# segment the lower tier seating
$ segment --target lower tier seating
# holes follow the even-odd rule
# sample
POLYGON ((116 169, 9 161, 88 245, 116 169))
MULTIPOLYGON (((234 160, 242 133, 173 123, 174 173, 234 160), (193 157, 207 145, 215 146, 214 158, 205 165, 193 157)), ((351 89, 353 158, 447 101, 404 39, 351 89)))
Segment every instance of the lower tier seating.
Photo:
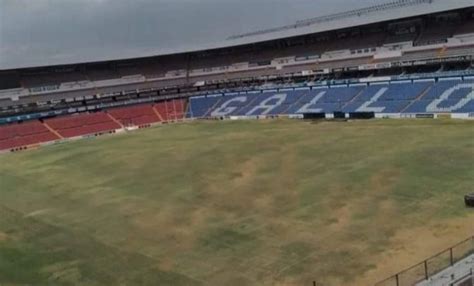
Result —
POLYGON ((175 100, 163 101, 165 102, 160 102, 154 105, 155 110, 159 113, 164 121, 174 121, 181 120, 185 117, 186 101, 187 100, 181 99, 173 99, 175 100))
POLYGON ((85 114, 74 115, 50 119, 46 120, 45 123, 58 132, 62 137, 68 138, 86 135, 91 135, 100 133, 104 133, 109 132, 121 128, 121 126, 115 122, 106 114, 102 112, 97 113, 85 114))
POLYGON ((146 105, 142 105, 112 109, 107 111, 111 115, 120 122, 123 126, 139 126, 154 123, 162 121, 155 112, 152 105, 146 105))
POLYGON ((41 122, 37 121, 32 121, 30 122, 26 122, 24 123, 0 126, 0 150, 6 150, 28 146, 45 142, 54 141, 60 138, 47 129, 41 122))
POLYGON ((474 113, 474 80, 453 80, 438 81, 399 82, 357 86, 318 87, 293 90, 256 92, 244 94, 218 95, 194 97, 190 99, 190 108, 189 116, 195 118, 233 116, 251 116, 317 113, 324 113, 343 112, 347 113, 362 112, 387 113, 474 113))

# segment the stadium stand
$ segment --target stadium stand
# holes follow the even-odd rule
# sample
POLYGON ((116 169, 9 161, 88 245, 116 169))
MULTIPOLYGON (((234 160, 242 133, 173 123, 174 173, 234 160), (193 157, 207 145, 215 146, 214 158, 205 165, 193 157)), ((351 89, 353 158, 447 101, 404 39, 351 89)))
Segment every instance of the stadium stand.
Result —
POLYGON ((457 26, 450 24, 447 24, 443 25, 436 25, 436 28, 430 27, 430 28, 423 31, 415 42, 415 45, 419 46, 423 45, 427 45, 439 43, 443 43, 447 42, 447 39, 451 37, 454 33, 457 27, 457 26))
POLYGON ((46 124, 55 130, 62 136, 66 138, 70 138, 87 135, 92 135, 112 132, 117 129, 121 129, 121 126, 115 122, 106 114, 102 112, 95 113, 85 114, 80 114, 44 120, 46 124))
POLYGON ((462 82, 457 80, 451 80, 449 81, 444 81, 436 83, 427 94, 420 99, 414 102, 405 112, 410 113, 433 112, 453 112, 453 108, 457 112, 474 112, 474 81, 466 81, 462 82))
POLYGON ((232 37, 236 41, 206 50, 179 52, 142 58, 5 70, 0 70, 0 125, 31 120, 44 120, 43 127, 56 137, 68 138, 110 132, 123 127, 144 127, 154 123, 178 121, 187 118, 206 118, 271 116, 342 112, 347 114, 361 112, 373 112, 378 116, 398 114, 439 113, 462 114, 466 117, 474 117, 472 82, 474 74, 474 7, 444 1, 420 0, 395 0, 388 4, 300 21, 293 25, 232 37), (380 11, 394 11, 395 17, 374 20, 380 11), (303 33, 291 34, 315 24, 325 27, 316 33, 312 28, 303 33), (347 20, 351 24, 334 30, 334 25, 347 20), (407 17, 411 10, 420 8, 425 12, 407 17), (83 114, 93 110, 102 112, 83 114), (267 36, 275 31, 279 35, 267 36), (247 37, 257 37, 247 42, 247 37))
POLYGON ((161 115, 162 120, 166 122, 170 121, 174 121, 181 120, 185 117, 186 101, 182 99, 178 99, 176 100, 165 101, 154 105, 154 109, 161 115))
POLYGON ((53 141, 61 139, 53 133, 48 130, 45 126, 38 121, 31 121, 29 122, 0 126, 0 150, 8 150, 18 148, 24 148, 31 145, 47 142, 53 141))
POLYGON ((417 37, 417 33, 414 31, 409 31, 402 33, 392 34, 388 36, 387 37, 384 42, 384 44, 388 44, 406 42, 411 42, 415 41, 417 37))
POLYGON ((201 96, 190 98, 190 104, 189 102, 190 108, 189 117, 194 118, 202 118, 206 117, 206 116, 210 109, 211 109, 222 99, 222 95, 210 95, 208 96, 201 96))
POLYGON ((21 86, 20 79, 18 74, 14 72, 0 72, 0 90, 11 89, 20 88, 21 86))
POLYGON ((187 116, 200 118, 205 117, 248 116, 277 115, 309 113, 331 113, 341 111, 347 113, 361 112, 392 113, 474 113, 474 82, 470 80, 461 81, 461 79, 441 81, 437 83, 429 80, 420 82, 403 81, 388 83, 380 83, 369 85, 349 86, 315 87, 305 90, 293 90, 271 91, 256 93, 219 95, 192 97, 190 101, 190 112, 187 116))
POLYGON ((152 105, 146 104, 148 105, 141 105, 128 107, 118 108, 108 110, 108 113, 113 116, 113 118, 117 119, 123 126, 140 126, 153 123, 160 122, 161 120, 153 109, 152 105))
MULTIPOLYGON (((133 90, 192 85, 200 81, 227 81, 236 79, 265 77, 300 72, 304 69, 313 70, 317 64, 317 69, 327 69, 331 72, 362 66, 376 62, 383 62, 390 65, 392 61, 401 62, 469 55, 473 54, 472 44, 474 36, 470 37, 474 32, 472 7, 409 18, 367 25, 288 38, 210 50, 137 59, 132 59, 51 67, 42 67, 1 71, 0 76, 0 89, 6 90, 20 88, 25 88, 21 92, 12 90, 12 104, 23 104, 33 102, 30 98, 36 94, 48 94, 48 97, 72 97, 77 95, 79 90, 83 90, 82 95, 87 95, 96 88, 101 92, 118 92, 129 89, 133 90), (378 57, 385 49, 401 51, 401 55, 395 59, 378 57), (467 43, 471 43, 470 47, 462 47, 467 43), (57 92, 63 96, 50 94, 57 92), (17 92, 23 97, 18 99, 17 92)), ((365 13, 369 14, 381 9, 385 10, 407 5, 413 1, 394 1, 394 5, 363 9, 365 13)), ((324 23, 335 19, 332 17, 325 17, 324 23)), ((343 15, 351 17, 359 13, 346 13, 343 15)), ((4 92, 2 96, 10 93, 4 92)), ((426 1, 433 5, 432 1, 426 1)))
POLYGON ((26 147, 26 146, 69 138, 94 135, 98 135, 106 133, 113 133, 118 129, 129 126, 135 126, 139 127, 146 126, 155 123, 181 120, 185 118, 186 106, 186 100, 180 99, 176 99, 153 104, 144 104, 110 109, 105 112, 87 113, 77 114, 47 119, 42 123, 36 120, 23 123, 19 123, 4 125, 0 125, 0 151, 26 147))
POLYGON ((471 19, 467 21, 462 25, 458 26, 454 34, 457 35, 469 34, 473 33, 474 29, 474 19, 471 19))

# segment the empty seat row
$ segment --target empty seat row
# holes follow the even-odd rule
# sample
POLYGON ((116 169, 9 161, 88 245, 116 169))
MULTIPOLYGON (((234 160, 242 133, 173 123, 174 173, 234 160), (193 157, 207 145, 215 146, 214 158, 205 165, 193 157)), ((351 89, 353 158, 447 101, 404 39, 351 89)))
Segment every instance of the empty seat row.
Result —
POLYGON ((46 120, 45 123, 58 132, 62 137, 68 138, 92 134, 103 133, 117 129, 121 128, 121 126, 112 120, 108 115, 103 112, 96 112, 98 113, 85 114, 73 115, 62 117, 50 119, 46 120))
POLYGON ((111 120, 106 114, 102 112, 96 113, 90 113, 61 117, 50 119, 46 121, 48 125, 57 130, 60 130, 73 128, 87 125, 100 124, 98 123, 110 122, 111 120))
POLYGON ((160 119, 153 109, 153 105, 147 104, 146 105, 142 105, 112 109, 107 111, 111 115, 120 122, 123 126, 139 126, 153 123, 162 121, 160 119))
POLYGON ((44 126, 41 122, 37 121, 32 121, 23 123, 0 126, 0 150, 4 150, 37 144, 45 142, 54 141, 60 138, 57 136, 44 126))

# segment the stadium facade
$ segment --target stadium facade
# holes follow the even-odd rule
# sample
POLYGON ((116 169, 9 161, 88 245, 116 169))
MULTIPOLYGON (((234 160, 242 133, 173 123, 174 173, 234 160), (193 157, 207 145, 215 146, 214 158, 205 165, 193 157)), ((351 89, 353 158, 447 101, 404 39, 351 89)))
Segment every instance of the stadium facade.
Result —
POLYGON ((471 1, 417 0, 400 0, 358 10, 299 21, 291 25, 233 36, 219 44, 141 58, 0 70, 0 150, 18 150, 71 138, 118 132, 165 122, 197 118, 247 118, 273 116, 302 116, 309 113, 320 113, 330 117, 340 112, 348 116, 357 113, 372 113, 378 117, 427 117, 446 116, 469 118, 474 116, 474 8, 471 1))

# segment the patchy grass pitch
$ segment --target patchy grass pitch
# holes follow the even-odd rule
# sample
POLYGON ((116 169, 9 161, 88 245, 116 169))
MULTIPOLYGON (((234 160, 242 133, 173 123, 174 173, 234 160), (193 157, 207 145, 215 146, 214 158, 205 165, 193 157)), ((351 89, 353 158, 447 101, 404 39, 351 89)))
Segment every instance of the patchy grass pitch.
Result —
POLYGON ((462 195, 474 190, 474 122, 426 120, 390 120, 341 123, 327 122, 316 124, 298 121, 276 120, 272 121, 200 122, 163 126, 128 134, 74 142, 21 153, 0 155, 0 285, 312 285, 313 279, 322 285, 368 285, 420 260, 474 233, 474 212, 463 207, 462 195))

